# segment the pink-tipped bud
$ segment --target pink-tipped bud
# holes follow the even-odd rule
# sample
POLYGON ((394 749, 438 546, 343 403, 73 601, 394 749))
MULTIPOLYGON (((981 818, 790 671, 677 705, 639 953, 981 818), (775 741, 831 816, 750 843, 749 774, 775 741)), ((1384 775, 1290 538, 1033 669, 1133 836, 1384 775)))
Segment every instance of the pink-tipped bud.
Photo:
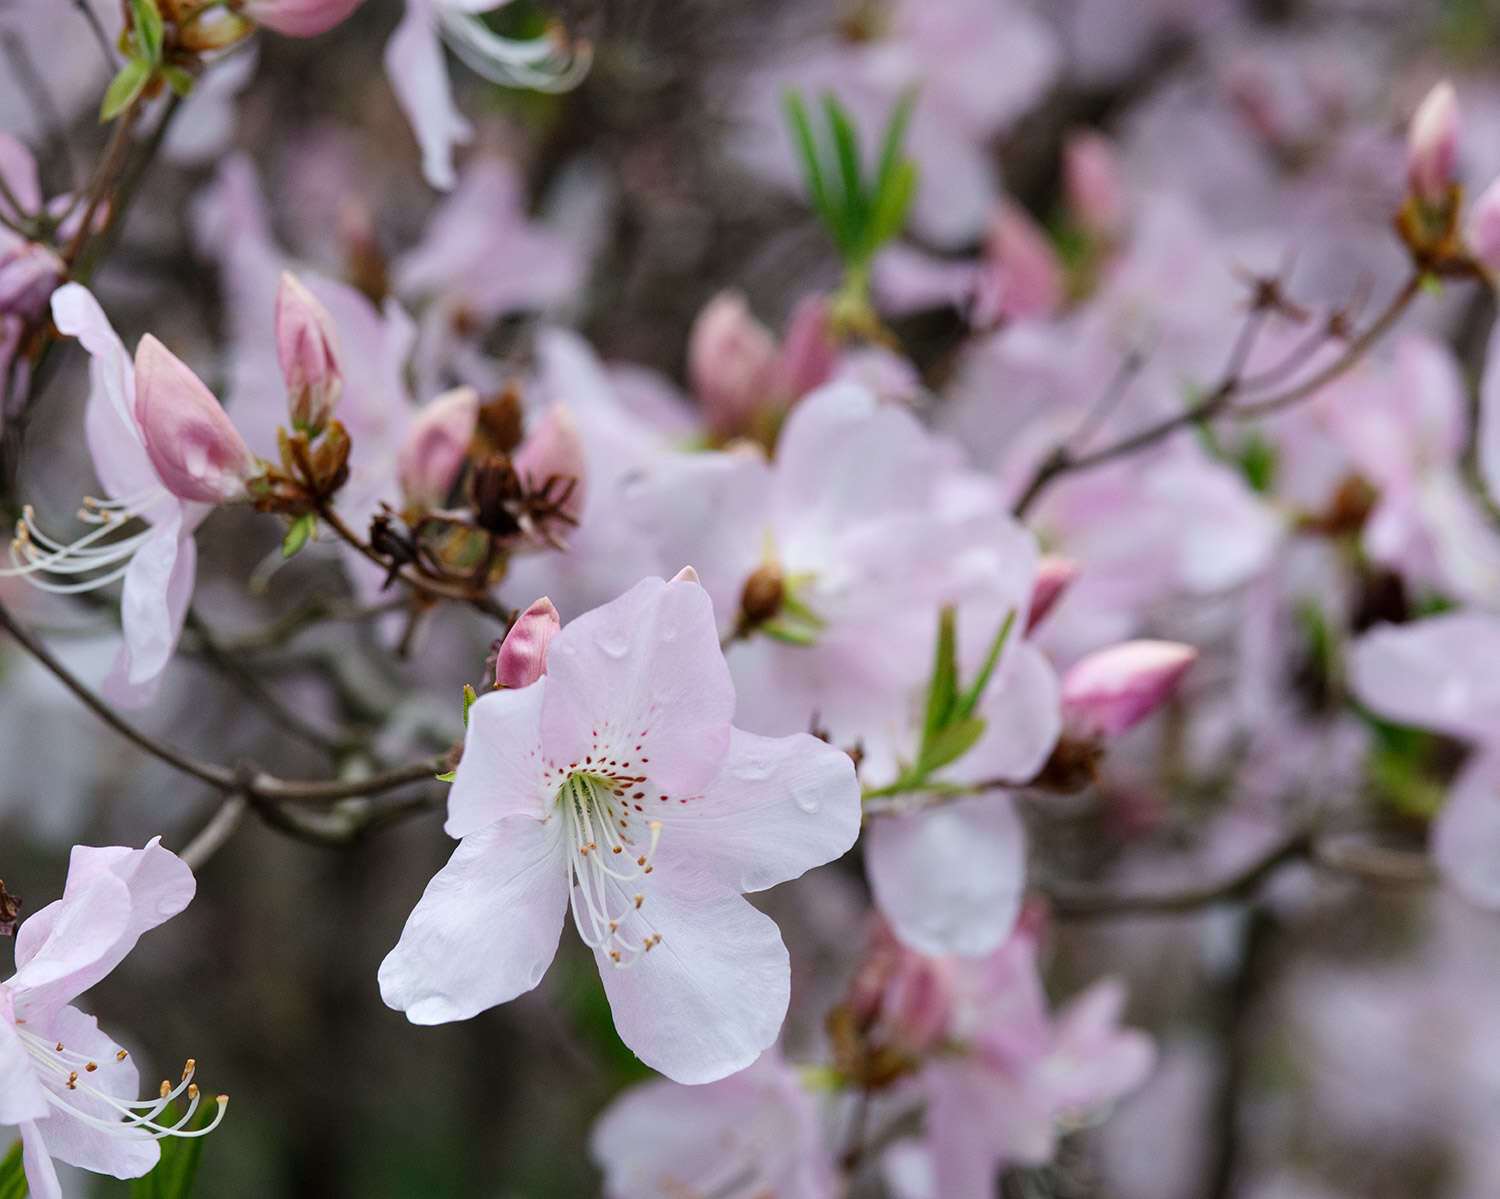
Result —
POLYGON ((975 288, 971 321, 978 328, 988 328, 1005 319, 1048 318, 1058 310, 1063 298, 1063 270, 1044 232, 1020 206, 1002 201, 992 215, 975 288))
POLYGON ((246 482, 260 471, 257 460, 207 386, 154 336, 147 334, 139 344, 134 360, 135 414, 150 461, 165 487, 182 500, 217 504, 243 497, 246 482))
POLYGON ((66 266, 52 250, 30 241, 9 229, 0 226, 0 317, 15 316, 29 322, 45 311, 48 300, 67 272, 66 266))
POLYGON ((781 349, 774 368, 773 390, 786 400, 796 400, 831 379, 837 363, 839 348, 833 337, 828 299, 821 295, 811 295, 800 300, 795 307, 786 328, 781 349))
POLYGON ((1094 132, 1079 132, 1070 136, 1065 144, 1063 167, 1065 196, 1069 212, 1075 224, 1092 237, 1106 241, 1116 241, 1123 232, 1126 216, 1125 192, 1114 150, 1105 138, 1094 132))
POLYGON ((586 491, 587 464, 584 446, 579 430, 569 410, 561 404, 554 404, 511 457, 516 473, 532 494, 541 494, 556 506, 557 526, 543 531, 556 537, 565 533, 567 526, 576 525, 582 514, 586 491))
POLYGON ((774 387, 777 349, 774 337, 750 312, 743 296, 733 292, 723 292, 714 297, 697 316, 690 334, 688 352, 688 374, 691 385, 704 410, 709 426, 717 433, 726 437, 749 428, 757 409, 765 402, 774 387))
POLYGON ((343 22, 364 0, 244 0, 240 7, 245 14, 259 24, 287 36, 298 37, 311 37, 325 32, 343 22))
POLYGON ((494 689, 527 687, 545 675, 547 648, 562 626, 559 614, 549 597, 541 597, 520 615, 496 650, 494 664, 494 689))
POLYGON ((1500 178, 1496 178, 1481 194, 1472 207, 1465 231, 1465 241, 1470 254, 1479 265, 1492 275, 1500 276, 1500 178))
POLYGON ((1459 134, 1459 113, 1456 95, 1450 83, 1444 80, 1431 89, 1414 114, 1408 129, 1407 154, 1408 181, 1412 194, 1427 204, 1439 204, 1445 199, 1453 181, 1459 134))
POLYGON ((329 313, 310 291, 287 271, 282 273, 276 301, 275 324, 278 357, 287 388, 288 408, 293 427, 315 436, 327 425, 343 387, 342 353, 336 329, 329 313))
POLYGON ((1072 736, 1102 738, 1117 736, 1132 727, 1169 700, 1198 655, 1195 648, 1180 643, 1150 640, 1138 640, 1118 644, 1085 656, 1065 673, 1062 682, 1062 709, 1065 728, 1072 736))
POLYGON ((1081 571, 1078 564, 1070 559, 1053 555, 1044 555, 1038 562, 1030 603, 1026 630, 1028 634, 1043 621, 1081 571))
POLYGON ((418 412, 408 429, 398 454, 397 469, 398 483, 409 506, 426 509, 441 507, 448 498, 466 458, 479 416, 479 397, 472 387, 460 387, 443 394, 418 412))
POLYGON ((938 1045, 947 1034, 954 1015, 955 971, 951 960, 925 956, 902 945, 883 921, 876 928, 867 944, 850 986, 848 1006, 873 1046, 915 1057, 938 1045))

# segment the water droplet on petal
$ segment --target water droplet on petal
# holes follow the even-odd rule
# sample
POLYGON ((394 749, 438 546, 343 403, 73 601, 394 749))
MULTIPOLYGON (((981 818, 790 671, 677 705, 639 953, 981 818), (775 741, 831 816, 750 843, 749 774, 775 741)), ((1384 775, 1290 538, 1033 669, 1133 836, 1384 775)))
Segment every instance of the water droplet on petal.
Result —
POLYGON ((595 640, 598 647, 604 654, 612 658, 619 659, 624 658, 630 650, 630 640, 627 634, 618 630, 604 630, 596 634, 595 640))
POLYGON ((759 756, 751 755, 743 758, 736 762, 731 772, 737 780, 748 782, 754 782, 763 780, 768 777, 771 772, 771 765, 769 759, 759 756))
POLYGON ((814 814, 818 812, 821 801, 821 789, 817 784, 805 782, 795 781, 790 784, 793 800, 801 811, 808 814, 814 814))

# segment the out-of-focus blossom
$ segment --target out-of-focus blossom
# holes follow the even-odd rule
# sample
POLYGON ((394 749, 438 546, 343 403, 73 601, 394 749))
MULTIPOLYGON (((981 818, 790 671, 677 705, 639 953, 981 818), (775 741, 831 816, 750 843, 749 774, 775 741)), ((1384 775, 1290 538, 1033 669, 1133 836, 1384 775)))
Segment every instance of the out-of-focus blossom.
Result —
POLYGON ((1096 651, 1073 665, 1063 674, 1061 688, 1063 719, 1071 734, 1087 737, 1115 737, 1128 730, 1171 699, 1188 668, 1197 660, 1197 649, 1176 642, 1137 640, 1096 651))
POLYGON ((561 628, 560 616, 549 598, 543 597, 530 605, 516 620, 497 650, 494 672, 494 689, 514 689, 529 686, 545 674, 547 649, 561 628))
POLYGON ((1080 569, 1076 563, 1069 559, 1058 555, 1047 554, 1038 559, 1036 579, 1029 608, 1027 629, 1028 633, 1039 625, 1051 611, 1077 577, 1080 569))
POLYGON ((586 501, 588 469, 583 442, 577 424, 567 407, 557 404, 548 409, 541 420, 527 435, 512 457, 514 469, 529 491, 558 499, 556 520, 543 523, 548 526, 538 531, 545 537, 564 537, 568 528, 578 523, 586 501))
POLYGON ((695 318, 688 344, 688 371, 690 383, 704 409, 709 428, 725 433, 749 427, 756 408, 768 398, 777 349, 771 332, 751 314, 743 295, 727 291, 714 297, 695 318))
POLYGON ((614 602, 569 622, 547 647, 546 675, 528 687, 488 692, 471 706, 464 752, 449 799, 448 832, 462 840, 452 859, 429 886, 379 973, 383 997, 417 1024, 463 1019, 535 987, 550 961, 570 902, 575 926, 595 954, 621 1038, 647 1063, 678 1082, 705 1083, 746 1067, 774 1041, 788 1005, 789 964, 777 927, 741 897, 799 875, 846 852, 859 832, 860 794, 848 756, 805 734, 773 740, 730 729, 735 699, 706 592, 694 582, 647 579, 614 602))
POLYGON ((244 13, 259 24, 284 35, 296 37, 311 37, 325 32, 344 21, 364 0, 242 0, 240 7, 244 13))
POLYGON ((497 35, 483 21, 484 14, 501 6, 485 0, 407 0, 405 14, 385 48, 385 70, 421 149, 423 173, 430 185, 445 191, 454 185, 453 150, 473 137, 472 127, 455 106, 443 51, 444 42, 472 70, 493 83, 542 91, 564 91, 574 86, 587 71, 592 54, 586 42, 569 43, 555 27, 535 38, 517 39, 497 35))
POLYGON ((1434 86, 1416 110, 1408 127, 1407 160, 1408 183, 1413 194, 1425 203, 1435 205, 1444 202, 1453 183, 1459 137, 1459 112, 1456 95, 1451 84, 1445 80, 1434 86))
POLYGON ((411 420, 400 448, 396 466, 399 484, 408 506, 415 508, 436 508, 442 506, 452 490, 466 459, 478 420, 480 399, 472 387, 461 387, 449 391, 421 409, 411 420))
POLYGON ((16 973, 0 985, 0 1125, 19 1126, 23 1145, 22 1161, 31 1195, 39 1199, 61 1199, 62 1190, 51 1159, 122 1179, 146 1175, 158 1163, 162 1136, 202 1136, 221 1120, 228 1098, 218 1097, 218 1112, 210 1127, 186 1132, 200 1101, 191 1060, 176 1087, 163 1083, 160 1096, 140 1101, 138 1072, 125 1051, 99 1030, 96 1019, 71 1006, 74 999, 112 972, 145 933, 184 909, 196 891, 189 867, 160 845, 157 837, 142 849, 74 847, 63 897, 22 922, 15 940, 16 973), (158 1121, 170 1102, 185 1094, 191 1101, 186 1115, 170 1126, 158 1121))
POLYGON ((1465 243, 1469 252, 1480 266, 1493 275, 1500 275, 1500 178, 1491 182, 1474 202, 1467 219, 1465 234, 1465 243))
POLYGON ((590 1137, 591 1156, 605 1173, 604 1192, 611 1199, 652 1199, 672 1195, 764 1195, 787 1199, 832 1199, 839 1191, 831 1157, 821 1135, 818 1109, 796 1073, 773 1048, 743 1071, 704 1086, 688 1087, 662 1079, 642 1084, 621 1095, 601 1114, 590 1137))
POLYGON ((289 414, 294 428, 316 435, 328 424, 343 388, 342 353, 336 328, 327 310, 295 276, 284 271, 278 289, 275 314, 277 355, 286 384, 289 414))
POLYGON ((1123 234, 1126 220, 1126 192, 1113 146, 1102 136, 1089 130, 1072 134, 1064 144, 1063 187, 1069 214, 1077 227, 1095 239, 1111 243, 1123 234))

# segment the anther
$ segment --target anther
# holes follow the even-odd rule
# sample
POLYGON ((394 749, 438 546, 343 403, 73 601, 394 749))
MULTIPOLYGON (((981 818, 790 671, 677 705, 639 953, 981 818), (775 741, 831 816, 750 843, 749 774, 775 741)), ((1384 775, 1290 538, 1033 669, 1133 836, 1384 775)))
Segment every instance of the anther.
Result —
POLYGON ((97 1063, 91 1061, 86 1064, 85 1068, 86 1072, 95 1072, 98 1068, 97 1063))
POLYGON ((116 1060, 122 1062, 127 1058, 128 1054, 126 1050, 120 1049, 116 1054, 116 1060))

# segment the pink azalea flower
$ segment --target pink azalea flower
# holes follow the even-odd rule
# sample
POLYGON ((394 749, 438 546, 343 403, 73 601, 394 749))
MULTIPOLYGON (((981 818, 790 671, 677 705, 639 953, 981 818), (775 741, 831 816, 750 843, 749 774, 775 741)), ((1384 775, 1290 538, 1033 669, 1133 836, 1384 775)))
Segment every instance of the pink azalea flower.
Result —
POLYGON ((932 1155, 937 1194, 946 1199, 987 1199, 995 1193, 996 1174, 1003 1165, 1042 1165, 1052 1158, 1063 1122, 1114 1102, 1139 1086, 1154 1065, 1152 1040, 1141 1032, 1117 1027, 1126 996, 1121 983, 1103 979, 1067 1004, 1056 1016, 1049 1015, 1036 961, 1036 946, 1031 934, 1022 930, 988 957, 956 964, 954 1015, 947 1034, 951 1051, 932 1056, 917 1082, 926 1099, 926 1143, 932 1155))
POLYGON ((140 1101, 138 1072, 129 1055, 99 1029, 96 1019, 71 1006, 73 1000, 113 971, 143 934, 184 909, 194 894, 195 880, 187 866, 153 839, 143 849, 74 847, 63 897, 21 923, 15 942, 16 973, 0 985, 0 1125, 20 1126, 26 1179, 33 1199, 61 1199, 62 1191, 51 1159, 119 1178, 141 1177, 157 1164, 161 1136, 203 1136, 221 1121, 228 1098, 218 1097, 218 1113, 209 1128, 185 1131, 200 1101, 191 1061, 178 1084, 156 1098, 140 1101), (191 1099, 187 1114, 170 1126, 158 1122, 169 1102, 185 1094, 191 1099))
POLYGON ((605 1173, 604 1192, 610 1199, 655 1199, 667 1195, 763 1195, 786 1199, 832 1199, 840 1192, 830 1156, 822 1138, 818 1110, 794 1070, 773 1049, 741 1072, 703 1086, 689 1087, 663 1080, 640 1084, 615 1099, 596 1122, 590 1140, 591 1155, 605 1173))
POLYGON ((73 595, 122 580, 121 609, 123 644, 103 685, 105 697, 122 706, 137 707, 149 703, 176 645, 193 587, 197 555, 192 534, 216 503, 239 497, 258 464, 218 403, 192 372, 150 335, 143 339, 134 364, 93 296, 79 284, 66 284, 52 296, 53 317, 60 332, 77 337, 91 356, 91 391, 83 428, 98 477, 109 500, 87 500, 83 511, 94 530, 68 545, 43 534, 27 509, 13 553, 19 572, 44 590, 73 595), (110 537, 134 518, 146 523, 146 529, 120 539, 110 537))
POLYGON ((647 579, 618 599, 567 624, 546 649, 546 675, 528 687, 486 693, 470 708, 465 750, 449 798, 447 831, 462 840, 452 859, 429 885, 379 974, 384 1000, 422 1025, 463 1019, 536 987, 553 955, 568 906, 580 935, 595 953, 620 1037, 647 1063, 678 1082, 705 1083, 746 1067, 775 1039, 788 1003, 789 962, 776 925, 742 898, 842 855, 858 834, 861 797, 848 756, 804 734, 771 740, 731 728, 735 699, 706 592, 695 581, 647 579))

